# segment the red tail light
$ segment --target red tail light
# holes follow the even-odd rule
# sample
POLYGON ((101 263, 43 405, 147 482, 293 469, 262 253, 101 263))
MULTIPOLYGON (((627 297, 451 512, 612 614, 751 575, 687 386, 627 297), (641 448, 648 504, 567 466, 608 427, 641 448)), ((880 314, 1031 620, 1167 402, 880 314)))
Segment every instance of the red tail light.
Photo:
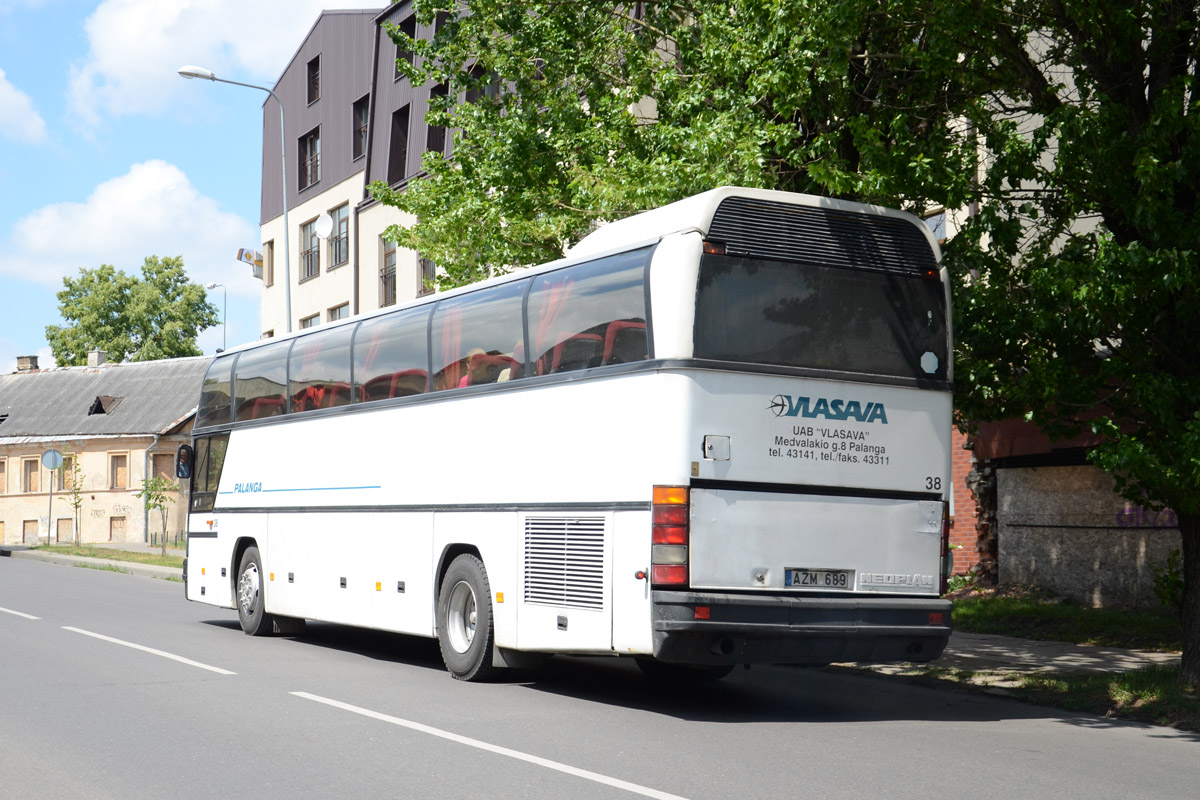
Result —
POLYGON ((688 488, 676 486, 655 486, 653 492, 652 517, 652 554, 651 579, 653 585, 680 587, 688 584, 688 554, 690 509, 688 488))

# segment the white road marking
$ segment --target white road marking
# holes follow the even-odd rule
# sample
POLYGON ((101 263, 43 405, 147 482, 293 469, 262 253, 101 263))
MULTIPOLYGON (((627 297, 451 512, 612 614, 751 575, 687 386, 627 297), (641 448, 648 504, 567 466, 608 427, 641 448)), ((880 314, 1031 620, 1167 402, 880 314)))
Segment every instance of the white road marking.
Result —
POLYGON ((187 658, 137 644, 96 633, 64 625, 63 630, 74 632, 112 643, 128 647, 196 667, 225 675, 236 675, 237 673, 220 668, 204 664, 187 658))
POLYGON ((40 618, 32 615, 17 611, 1 607, 0 608, 0 612, 6 613, 32 620, 40 620, 40 618))
POLYGON ((526 762, 647 797, 663 800, 687 800, 680 796, 657 790, 526 753, 463 736, 429 726, 305 692, 290 692, 295 696, 306 699, 461 744, 526 762))

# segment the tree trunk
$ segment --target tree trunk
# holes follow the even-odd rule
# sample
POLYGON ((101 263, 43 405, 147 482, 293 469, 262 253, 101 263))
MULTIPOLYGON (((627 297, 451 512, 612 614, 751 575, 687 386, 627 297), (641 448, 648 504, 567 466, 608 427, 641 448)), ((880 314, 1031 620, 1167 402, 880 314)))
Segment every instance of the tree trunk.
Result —
POLYGON ((1189 513, 1177 512, 1182 544, 1184 585, 1181 612, 1183 650, 1181 668, 1183 683, 1200 688, 1200 513, 1189 513))

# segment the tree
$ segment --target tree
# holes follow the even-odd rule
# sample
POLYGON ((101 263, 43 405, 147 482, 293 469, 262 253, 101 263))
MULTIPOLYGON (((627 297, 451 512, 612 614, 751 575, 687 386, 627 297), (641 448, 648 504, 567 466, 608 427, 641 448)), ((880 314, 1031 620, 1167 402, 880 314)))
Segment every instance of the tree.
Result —
POLYGON ((87 353, 94 349, 106 350, 112 361, 142 361, 202 354, 194 342, 200 332, 219 323, 218 309, 207 302, 205 288, 188 281, 181 257, 145 258, 140 279, 106 264, 94 269, 82 269, 76 278, 64 278, 64 289, 57 293, 60 313, 68 326, 46 326, 46 337, 56 362, 62 366, 87 364, 87 353))
POLYGON ((167 532, 167 518, 168 506, 175 501, 174 493, 179 491, 179 484, 161 475, 143 479, 143 487, 136 496, 144 500, 144 506, 147 511, 159 511, 161 523, 161 554, 166 556, 167 532))
MULTIPOLYGON (((976 150, 945 110, 976 114, 980 91, 971 59, 959 70, 959 44, 925 21, 930 16, 959 30, 986 30, 988 12, 978 13, 953 0, 903 0, 886 4, 832 0, 672 0, 659 2, 471 0, 471 14, 447 21, 433 41, 414 40, 391 28, 398 45, 419 55, 397 64, 418 85, 432 82, 451 86, 428 119, 456 130, 452 159, 426 154, 425 177, 410 180, 401 192, 376 182, 374 196, 416 216, 415 226, 390 228, 386 236, 433 259, 447 273, 441 285, 460 285, 508 268, 554 259, 600 221, 622 217, 723 184, 784 189, 895 203, 899 197, 918 210, 931 198, 953 205, 968 202, 976 150), (470 102, 454 104, 463 91, 470 102)), ((451 0, 415 0, 417 18, 427 23, 451 0)))
POLYGON ((83 490, 85 475, 80 467, 78 456, 65 449, 62 469, 66 494, 59 497, 61 501, 65 502, 72 508, 74 521, 74 544, 78 547, 82 540, 81 524, 82 520, 83 490))
MULTIPOLYGON (((886 0, 651 0, 645 3, 470 0, 471 14, 450 20, 429 43, 390 34, 419 58, 397 64, 413 81, 446 83, 450 90, 428 119, 456 129, 452 159, 426 154, 425 172, 400 191, 373 184, 375 196, 416 216, 416 225, 389 229, 387 237, 438 261, 451 285, 556 256, 595 225, 725 183, 800 191, 900 206, 919 213, 931 205, 971 209, 971 219, 946 248, 946 263, 956 280, 957 406, 963 422, 1025 415, 1056 436, 1090 428, 1105 438, 1090 458, 1114 476, 1119 492, 1146 505, 1174 508, 1184 541, 1184 680, 1200 685, 1200 366, 1196 194, 1200 181, 1197 4, 1178 0, 886 0)), ((413 0, 418 19, 428 22, 452 0, 413 0)))
POLYGON ((1172 507, 1178 518, 1183 546, 1183 680, 1200 686, 1200 366, 1200 229, 1196 205, 1200 176, 1200 139, 1197 70, 1200 59, 1200 10, 1195 3, 1156 0, 1018 0, 1006 24, 997 30, 995 57, 1007 67, 1006 81, 991 94, 990 103, 999 112, 978 128, 994 158, 980 177, 981 213, 948 246, 947 261, 956 271, 957 409, 968 420, 1025 416, 1053 435, 1067 436, 1088 429, 1104 437, 1089 458, 1111 474, 1123 496, 1148 507, 1172 507))

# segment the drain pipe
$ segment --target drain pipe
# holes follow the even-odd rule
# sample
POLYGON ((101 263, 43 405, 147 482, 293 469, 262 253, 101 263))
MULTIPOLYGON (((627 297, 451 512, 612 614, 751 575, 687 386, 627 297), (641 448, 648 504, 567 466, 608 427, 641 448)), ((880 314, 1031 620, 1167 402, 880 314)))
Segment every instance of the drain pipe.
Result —
MULTIPOLYGON (((151 476, 149 475, 152 451, 158 444, 161 434, 155 434, 152 442, 145 452, 144 456, 143 475, 143 490, 145 485, 145 481, 151 476)), ((143 498, 143 531, 144 543, 150 544, 149 518, 149 511, 145 503, 145 498, 143 498)), ((164 529, 164 538, 166 533, 164 529)))

